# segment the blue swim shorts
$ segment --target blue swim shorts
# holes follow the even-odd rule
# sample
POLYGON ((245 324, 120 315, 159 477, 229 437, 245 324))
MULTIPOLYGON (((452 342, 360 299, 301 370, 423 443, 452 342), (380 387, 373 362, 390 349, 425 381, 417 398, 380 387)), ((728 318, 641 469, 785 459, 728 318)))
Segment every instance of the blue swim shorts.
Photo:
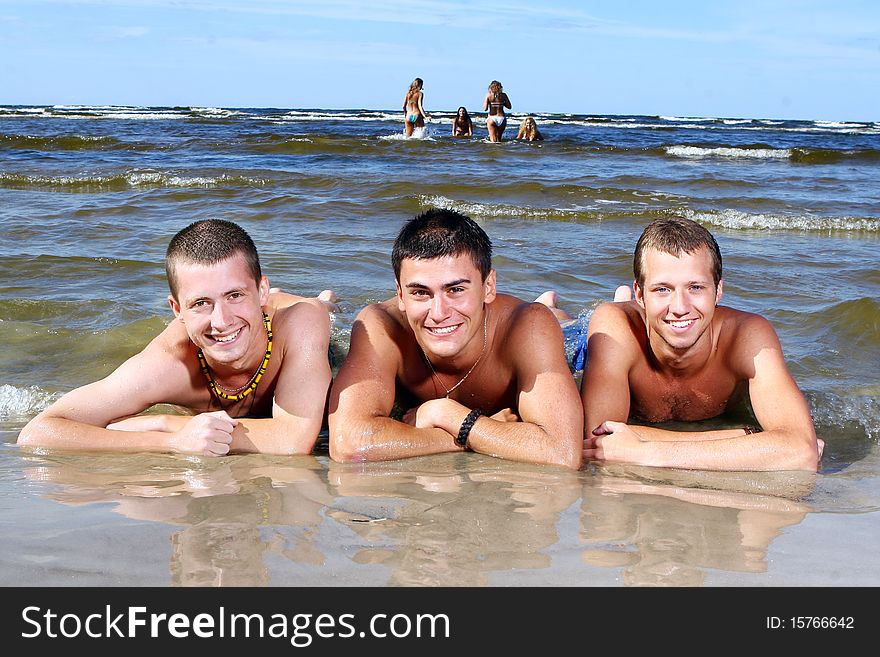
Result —
POLYGON ((570 368, 573 373, 583 370, 586 355, 587 327, 587 317, 580 316, 570 324, 562 328, 564 339, 565 352, 570 368))

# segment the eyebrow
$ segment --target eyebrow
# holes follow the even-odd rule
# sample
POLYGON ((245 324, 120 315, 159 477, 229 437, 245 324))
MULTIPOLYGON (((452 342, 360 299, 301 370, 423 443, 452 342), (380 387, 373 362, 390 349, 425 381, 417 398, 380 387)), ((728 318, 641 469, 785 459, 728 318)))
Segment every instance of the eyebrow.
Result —
MULTIPOLYGON (((239 286, 223 292, 221 295, 223 297, 227 296, 233 293, 246 291, 246 287, 239 286)), ((201 295, 186 300, 186 303, 190 304, 203 299, 210 300, 210 297, 205 295, 201 295)))
MULTIPOLYGON (((645 286, 650 287, 659 286, 674 287, 673 283, 662 281, 647 281, 645 286)), ((694 279, 683 283, 684 285, 701 284, 707 284, 712 281, 711 277, 707 279, 694 279)))
MULTIPOLYGON (((441 287, 444 289, 457 286, 466 283, 471 283, 471 280, 467 278, 460 278, 443 284, 441 287)), ((408 289, 430 289, 429 286, 419 282, 410 282, 412 283, 407 283, 405 287, 408 289)))

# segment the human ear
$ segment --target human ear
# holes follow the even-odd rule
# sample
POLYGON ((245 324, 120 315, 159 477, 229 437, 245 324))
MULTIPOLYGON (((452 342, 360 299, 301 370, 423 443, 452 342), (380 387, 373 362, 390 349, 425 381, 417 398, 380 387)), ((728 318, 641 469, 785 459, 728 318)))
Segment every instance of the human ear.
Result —
POLYGON ((183 321, 181 315, 181 309, 179 304, 174 297, 174 296, 169 294, 167 298, 171 309, 177 319, 183 321))
POLYGON ((405 306, 403 300, 403 293, 399 280, 396 283, 396 290, 398 301, 398 308, 400 312, 405 312, 405 306))
POLYGON ((487 303, 494 301, 497 296, 496 281, 496 269, 491 269, 484 282, 484 302, 487 303))
POLYGON ((640 306, 644 309, 645 305, 644 299, 643 290, 635 279, 633 283, 633 288, 635 295, 635 299, 640 306))

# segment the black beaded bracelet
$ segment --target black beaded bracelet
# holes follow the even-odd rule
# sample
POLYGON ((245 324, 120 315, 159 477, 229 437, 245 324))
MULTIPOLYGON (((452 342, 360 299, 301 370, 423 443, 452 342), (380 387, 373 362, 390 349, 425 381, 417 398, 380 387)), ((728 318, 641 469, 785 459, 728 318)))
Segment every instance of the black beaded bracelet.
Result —
POLYGON ((455 439, 456 444, 466 448, 469 434, 478 417, 483 413, 478 407, 470 411, 462 423, 457 436, 455 439))

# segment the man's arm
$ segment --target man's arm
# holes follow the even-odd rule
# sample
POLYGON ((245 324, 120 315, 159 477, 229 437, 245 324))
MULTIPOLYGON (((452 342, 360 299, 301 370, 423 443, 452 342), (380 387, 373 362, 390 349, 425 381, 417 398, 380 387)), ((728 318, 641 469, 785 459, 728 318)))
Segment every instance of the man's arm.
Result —
MULTIPOLYGON (((582 460, 583 414, 576 387, 565 359, 562 334, 558 322, 543 304, 534 303, 523 306, 511 319, 512 327, 505 344, 499 346, 514 371, 518 388, 516 408, 520 421, 511 421, 505 414, 478 417, 469 434, 467 444, 473 451, 497 457, 520 461, 556 465, 578 469, 582 460)), ((439 399, 427 402, 420 407, 418 423, 439 428, 454 438, 471 409, 454 400, 439 399)))
POLYGON ((18 445, 70 450, 106 450, 132 452, 149 451, 224 454, 228 451, 236 421, 223 412, 207 413, 191 418, 181 418, 180 430, 173 433, 162 430, 116 431, 105 427, 122 418, 140 413, 153 405, 178 399, 184 392, 178 382, 189 382, 190 374, 166 338, 176 327, 172 325, 141 352, 130 358, 106 378, 71 391, 33 418, 19 434, 18 445))
POLYGON ((629 416, 631 399, 629 384, 629 372, 638 355, 639 346, 633 336, 630 321, 620 304, 604 303, 594 310, 588 326, 586 353, 580 393, 584 411, 584 428, 587 440, 592 436, 592 431, 608 420, 626 422, 629 416))
MULTIPOLYGON (((620 303, 606 303, 599 306, 592 315, 588 328, 587 347, 581 389, 581 396, 585 412, 585 438, 589 444, 594 438, 593 432, 598 429, 607 421, 625 423, 629 419, 631 400, 629 381, 629 371, 640 356, 640 347, 633 335, 632 318, 622 309, 626 307, 620 303)), ((738 437, 744 435, 743 428, 691 431, 674 431, 641 425, 638 429, 639 436, 645 440, 658 441, 713 440, 738 437)), ((606 433, 603 428, 599 435, 606 433)))
POLYGON ((282 358, 275 389, 272 417, 263 419, 239 418, 232 434, 231 452, 255 452, 277 454, 310 454, 321 429, 332 374, 328 358, 330 335, 330 323, 327 311, 309 303, 299 303, 292 307, 280 310, 273 317, 273 333, 284 338, 284 352, 275 356, 282 358))
POLYGON ((484 454, 521 461, 558 465, 578 470, 582 462, 583 413, 578 396, 578 392, 565 358, 562 333, 558 322, 550 311, 541 303, 532 303, 523 307, 513 319, 513 325, 506 344, 502 346, 507 357, 513 360, 518 390, 518 412, 521 422, 504 422, 489 418, 479 418, 470 433, 468 443, 471 449, 484 454))
POLYGON ((437 428, 418 428, 389 417, 395 400, 397 373, 402 358, 400 348, 394 337, 405 329, 396 324, 380 304, 374 304, 361 311, 352 328, 349 352, 332 386, 329 419, 329 445, 331 458, 338 461, 386 460, 460 450, 449 433, 437 428))
POLYGON ((709 433, 703 440, 682 432, 680 440, 670 440, 668 435, 677 432, 663 432, 662 440, 657 439, 658 429, 628 426, 621 421, 606 421, 585 442, 585 457, 611 461, 619 461, 651 466, 713 470, 799 470, 816 471, 820 454, 820 444, 816 438, 807 404, 787 369, 776 333, 767 320, 756 315, 745 318, 731 347, 736 350, 730 357, 731 365, 737 374, 748 380, 752 408, 765 431, 747 435, 740 430, 723 430, 709 433))

